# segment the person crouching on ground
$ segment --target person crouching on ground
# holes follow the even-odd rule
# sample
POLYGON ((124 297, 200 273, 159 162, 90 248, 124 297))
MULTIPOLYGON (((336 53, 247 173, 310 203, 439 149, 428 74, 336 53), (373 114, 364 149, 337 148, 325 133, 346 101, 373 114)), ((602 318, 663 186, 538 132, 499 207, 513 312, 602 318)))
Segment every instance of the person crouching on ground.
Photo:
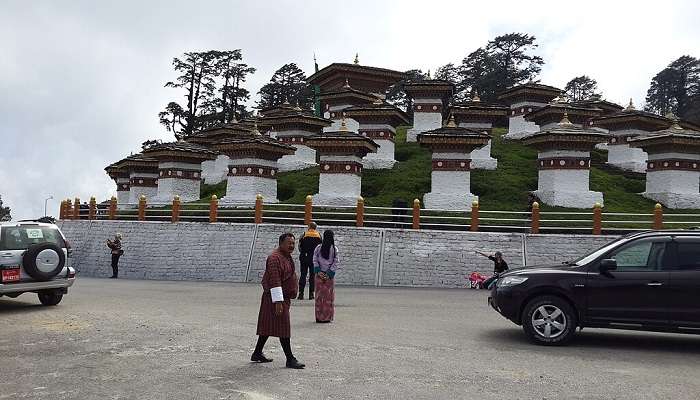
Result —
POLYGON ((295 239, 292 233, 284 233, 279 238, 279 246, 268 257, 266 261, 266 268, 261 282, 264 291, 262 295, 257 326, 258 341, 250 361, 264 363, 274 361, 263 354, 263 348, 269 336, 278 336, 286 357, 286 368, 302 369, 306 366, 299 362, 294 356, 291 349, 290 335, 291 331, 290 316, 291 299, 296 297, 298 286, 294 263, 291 255, 295 246, 295 239))
POLYGON ((107 246, 109 247, 111 255, 111 265, 113 273, 111 279, 118 279, 118 265, 120 256, 123 254, 122 244, 121 243, 122 237, 121 233, 116 233, 114 241, 107 239, 107 246))
POLYGON ((494 275, 490 278, 484 281, 483 288, 490 289, 492 284, 497 280, 500 275, 508 270, 508 265, 502 256, 502 252, 498 251, 492 256, 486 254, 478 251, 476 253, 488 258, 494 262, 494 275))
POLYGON ((334 232, 330 230, 324 231, 322 244, 318 245, 315 249, 313 255, 313 260, 316 290, 315 307, 315 317, 317 323, 328 323, 332 321, 334 317, 334 279, 338 266, 338 250, 334 243, 334 232))
POLYGON ((299 291, 298 299, 303 300, 306 281, 308 274, 309 288, 309 300, 314 299, 314 285, 315 283, 313 269, 313 257, 315 248, 322 243, 321 237, 317 230, 317 226, 315 222, 311 222, 308 227, 308 230, 304 233, 300 239, 299 244, 300 256, 299 254, 300 266, 299 291))

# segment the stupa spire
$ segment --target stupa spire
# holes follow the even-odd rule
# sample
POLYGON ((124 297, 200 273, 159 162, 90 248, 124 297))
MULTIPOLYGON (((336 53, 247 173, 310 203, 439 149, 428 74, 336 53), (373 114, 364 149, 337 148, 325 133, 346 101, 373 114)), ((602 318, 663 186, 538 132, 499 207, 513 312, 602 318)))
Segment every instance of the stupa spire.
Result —
POLYGON ((450 117, 446 126, 447 127, 452 128, 456 128, 457 126, 454 117, 454 115, 450 115, 450 117))
POLYGON ((359 53, 356 53, 353 63, 356 65, 359 65, 359 53))
POLYGON ((568 116, 568 112, 564 112, 563 118, 562 119, 559 123, 560 126, 571 126, 573 125, 569 119, 568 116))

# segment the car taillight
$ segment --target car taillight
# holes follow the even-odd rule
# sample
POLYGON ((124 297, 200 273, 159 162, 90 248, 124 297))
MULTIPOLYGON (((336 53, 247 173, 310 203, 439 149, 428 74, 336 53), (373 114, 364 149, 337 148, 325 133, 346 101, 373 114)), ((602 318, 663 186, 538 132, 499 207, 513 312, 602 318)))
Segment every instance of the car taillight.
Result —
POLYGON ((65 241, 65 245, 67 250, 67 257, 71 258, 72 256, 72 251, 73 253, 72 247, 69 241, 67 239, 63 241, 65 241))
POLYGON ((76 271, 71 268, 70 268, 68 272, 68 278, 74 278, 76 275, 76 271))

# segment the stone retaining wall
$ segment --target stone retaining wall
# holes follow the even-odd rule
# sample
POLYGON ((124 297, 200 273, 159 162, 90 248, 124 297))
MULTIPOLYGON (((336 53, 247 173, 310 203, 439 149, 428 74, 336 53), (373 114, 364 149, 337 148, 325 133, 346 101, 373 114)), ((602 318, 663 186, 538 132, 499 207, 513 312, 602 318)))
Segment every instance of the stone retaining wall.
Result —
MULTIPOLYGON (((111 274, 110 257, 105 241, 117 232, 123 233, 124 254, 120 261, 120 277, 139 279, 231 281, 236 282, 259 282, 263 272, 265 259, 271 250, 276 247, 278 235, 288 230, 298 236, 303 233, 305 227, 273 224, 180 223, 117 221, 60 221, 59 225, 73 247, 73 265, 82 275, 107 277, 111 274)), ((347 285, 384 286, 457 287, 465 286, 467 275, 473 271, 490 273, 494 267, 491 261, 476 254, 476 249, 489 254, 500 250, 511 267, 564 261, 573 259, 614 239, 612 236, 572 235, 539 235, 508 233, 455 232, 442 231, 339 227, 333 227, 340 254, 340 270, 337 275, 337 283, 347 285)), ((294 255, 298 267, 298 251, 294 255)))

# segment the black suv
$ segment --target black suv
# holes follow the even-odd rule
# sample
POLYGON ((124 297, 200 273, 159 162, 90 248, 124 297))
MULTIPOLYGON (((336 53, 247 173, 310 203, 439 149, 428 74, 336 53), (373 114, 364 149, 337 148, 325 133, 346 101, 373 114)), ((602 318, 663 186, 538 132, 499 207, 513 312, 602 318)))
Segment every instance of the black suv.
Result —
POLYGON ((575 261, 553 266, 535 266, 512 270, 502 275, 492 289, 488 303, 504 317, 519 325, 535 343, 549 345, 564 344, 574 336, 577 327, 592 327, 700 334, 700 231, 671 230, 636 233, 622 237, 575 261))

